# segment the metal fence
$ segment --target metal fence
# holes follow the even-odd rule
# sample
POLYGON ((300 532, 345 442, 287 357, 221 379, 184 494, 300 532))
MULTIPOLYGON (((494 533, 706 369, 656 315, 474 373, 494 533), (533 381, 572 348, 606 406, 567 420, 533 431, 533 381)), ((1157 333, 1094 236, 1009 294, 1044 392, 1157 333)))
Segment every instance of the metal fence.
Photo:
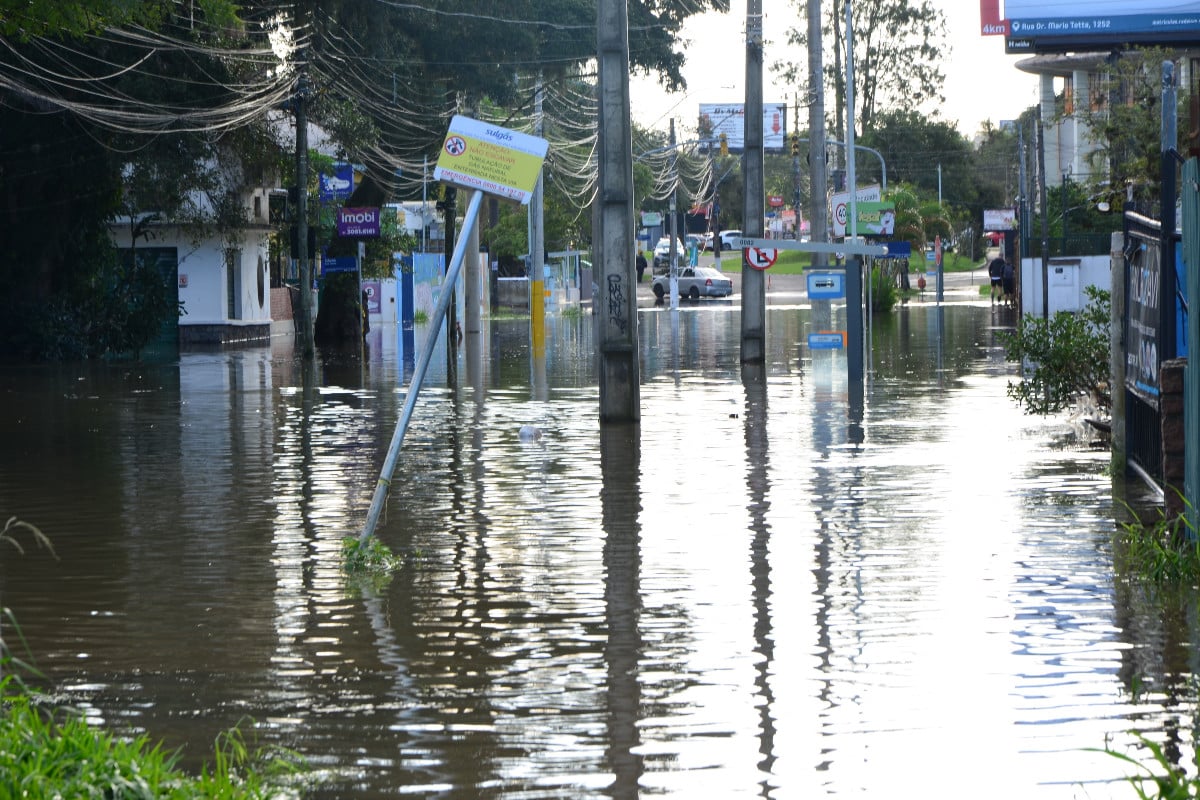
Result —
MULTIPOLYGON (((1050 237, 1045 240, 1048 258, 1086 256, 1109 253, 1111 246, 1111 233, 1082 233, 1060 237, 1050 237)), ((1035 235, 1025 239, 1026 257, 1041 258, 1043 251, 1043 241, 1035 235)))

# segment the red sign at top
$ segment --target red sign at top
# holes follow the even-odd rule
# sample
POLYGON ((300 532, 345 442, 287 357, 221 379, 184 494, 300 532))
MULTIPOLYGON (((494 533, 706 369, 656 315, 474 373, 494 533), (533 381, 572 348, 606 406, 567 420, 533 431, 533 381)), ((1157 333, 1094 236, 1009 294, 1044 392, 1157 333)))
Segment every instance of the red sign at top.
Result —
POLYGON ((784 199, 782 196, 774 195, 770 195, 767 197, 768 205, 773 208, 778 208, 784 206, 784 199))
POLYGON ((1008 20, 1000 17, 999 0, 980 0, 981 35, 985 36, 994 35, 1008 35, 1009 31, 1008 20))

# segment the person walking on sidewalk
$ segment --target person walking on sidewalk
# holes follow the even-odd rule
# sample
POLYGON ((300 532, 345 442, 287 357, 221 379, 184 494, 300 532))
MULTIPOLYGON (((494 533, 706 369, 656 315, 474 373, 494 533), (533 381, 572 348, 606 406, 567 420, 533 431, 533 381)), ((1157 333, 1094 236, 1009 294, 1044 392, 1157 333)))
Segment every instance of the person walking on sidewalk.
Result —
POLYGON ((996 304, 998 296, 1002 296, 1002 288, 1003 272, 1005 261, 1001 257, 997 257, 990 262, 988 269, 990 279, 991 297, 992 304, 996 304))
POLYGON ((1015 272, 1014 267, 1011 261, 1006 259, 1003 264, 1002 277, 1003 293, 1005 305, 1011 307, 1015 307, 1016 302, 1015 293, 1015 272))

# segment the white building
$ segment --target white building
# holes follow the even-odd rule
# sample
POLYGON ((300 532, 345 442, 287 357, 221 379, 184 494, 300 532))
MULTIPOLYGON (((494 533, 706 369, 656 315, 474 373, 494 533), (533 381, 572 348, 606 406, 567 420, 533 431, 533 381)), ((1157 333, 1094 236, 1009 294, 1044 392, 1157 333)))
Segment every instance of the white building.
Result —
MULTIPOLYGON (((111 236, 119 249, 133 248, 144 257, 156 258, 162 272, 170 281, 183 308, 179 321, 179 343, 181 347, 213 345, 264 343, 270 340, 272 315, 269 267, 269 236, 273 230, 269 217, 269 197, 272 187, 244 189, 240 194, 247 224, 237 231, 198 233, 196 228, 175 223, 151 221, 144 225, 145 235, 133 243, 130 218, 118 219, 110 227, 111 236)), ((191 198, 193 205, 201 211, 211 211, 206 197, 197 195, 191 198)))

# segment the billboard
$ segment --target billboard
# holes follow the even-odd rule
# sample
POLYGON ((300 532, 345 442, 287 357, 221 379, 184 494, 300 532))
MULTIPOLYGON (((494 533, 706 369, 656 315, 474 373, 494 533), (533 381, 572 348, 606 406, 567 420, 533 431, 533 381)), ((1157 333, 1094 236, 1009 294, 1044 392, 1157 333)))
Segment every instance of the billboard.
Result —
MULTIPOLYGON (((849 207, 851 196, 849 192, 831 194, 830 200, 831 221, 833 237, 841 238, 846 236, 849 216, 849 207)), ((881 187, 877 184, 866 186, 860 186, 855 193, 855 199, 856 211, 858 205, 862 203, 880 203, 882 199, 881 187)), ((865 232, 858 230, 860 235, 865 232)))
POLYGON ((1152 44, 1164 46, 1194 46, 1200 34, 1200 0, 1004 0, 1002 17, 999 8, 999 0, 980 0, 981 31, 984 35, 1001 34, 1006 35, 1006 53, 1045 53, 1109 49, 1138 44, 1152 44))
POLYGON ((1003 209, 984 209, 983 214, 983 230, 988 231, 1011 231, 1017 229, 1016 220, 1016 210, 1012 208, 1007 208, 1003 209))
MULTIPOLYGON (((699 105, 699 132, 702 139, 717 139, 724 133, 730 153, 741 153, 744 149, 745 104, 737 103, 699 105)), ((787 107, 785 103, 763 103, 763 146, 765 151, 783 152, 786 138, 786 115, 787 107)))

